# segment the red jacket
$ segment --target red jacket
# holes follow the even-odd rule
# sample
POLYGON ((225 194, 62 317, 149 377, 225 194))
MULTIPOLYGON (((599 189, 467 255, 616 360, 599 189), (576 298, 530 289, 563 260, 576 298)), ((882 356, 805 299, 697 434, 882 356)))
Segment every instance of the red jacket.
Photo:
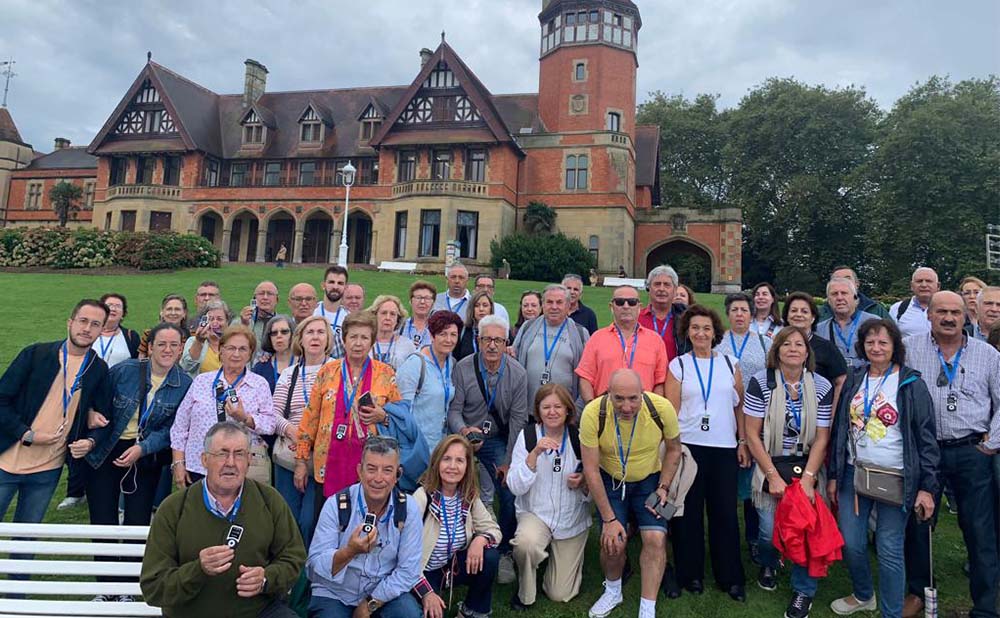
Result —
POLYGON ((840 533, 833 515, 821 497, 817 495, 814 504, 809 501, 798 479, 794 479, 779 502, 775 515, 773 538, 773 544, 783 556, 800 566, 807 567, 810 576, 816 578, 825 577, 830 565, 842 559, 843 538, 840 533))

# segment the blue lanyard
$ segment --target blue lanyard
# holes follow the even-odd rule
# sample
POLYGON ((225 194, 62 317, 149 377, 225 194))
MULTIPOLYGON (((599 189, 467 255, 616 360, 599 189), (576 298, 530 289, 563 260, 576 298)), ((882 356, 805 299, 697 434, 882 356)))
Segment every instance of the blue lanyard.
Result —
POLYGON ((631 449, 633 445, 636 426, 638 425, 639 417, 638 413, 633 420, 633 424, 630 436, 629 446, 626 452, 623 448, 623 443, 617 413, 613 411, 618 445, 618 451, 622 474, 621 480, 624 484, 626 477, 627 462, 630 456, 631 449))
POLYGON ((382 354, 380 345, 376 340, 375 345, 375 355, 380 362, 389 363, 392 357, 392 353, 396 338, 394 334, 388 345, 388 349, 386 353, 382 354))
POLYGON ((451 389, 450 372, 451 368, 450 359, 446 358, 444 368, 442 368, 432 348, 430 353, 439 374, 444 393, 444 405, 446 413, 449 407, 449 402, 451 394, 451 389))
POLYGON ((737 352, 735 339, 731 330, 729 336, 732 350, 738 361, 740 361, 744 352, 746 346, 749 339, 749 332, 745 335, 742 343, 737 352))
MULTIPOLYGON (((220 377, 223 372, 223 368, 220 367, 213 381, 213 388, 217 389, 217 385, 222 383, 220 377)), ((231 389, 235 391, 236 387, 242 380, 246 373, 246 369, 245 369, 230 386, 231 389)), ((224 401, 225 396, 225 392, 223 392, 222 397, 219 401, 224 401)))
POLYGON ((449 295, 445 291, 445 297, 448 310, 453 312, 458 313, 464 305, 468 299, 467 297, 463 297, 459 303, 453 308, 451 303, 451 299, 449 295))
POLYGON ((870 400, 869 397, 869 384, 870 380, 866 374, 866 377, 864 387, 864 399, 863 406, 865 425, 868 422, 874 402, 887 379, 893 372, 893 364, 890 365, 878 384, 870 400))
POLYGON ((668 310, 668 315, 664 322, 663 327, 661 328, 655 315, 651 312, 652 321, 654 328, 660 337, 663 338, 668 331, 670 325, 673 317, 673 313, 668 310))
POLYGON ((119 330, 107 340, 107 345, 105 345, 105 341, 103 336, 99 336, 99 344, 101 352, 100 352, 102 360, 107 360, 107 355, 111 350, 113 346, 114 339, 117 337, 119 330))
POLYGON ((308 390, 306 386, 306 379, 305 360, 304 358, 300 367, 300 378, 299 380, 301 387, 305 407, 309 407, 309 394, 308 390))
POLYGON ((561 335, 566 326, 568 319, 564 320, 562 324, 559 328, 552 342, 551 348, 549 347, 547 335, 547 321, 543 319, 543 347, 546 370, 549 366, 551 357, 555 350, 559 341, 561 335))
MULTIPOLYGON (((796 386, 796 391, 798 395, 798 400, 793 400, 790 393, 785 379, 783 374, 779 369, 787 408, 792 414, 795 421, 795 428, 801 431, 801 417, 803 405, 803 394, 801 380, 796 386)), ((866 384, 866 394, 867 392, 867 382, 866 384)))
POLYGON ((714 359, 715 355, 713 352, 710 358, 710 368, 707 389, 702 377, 699 366, 698 361, 693 352, 690 353, 693 360, 699 382, 700 387, 704 404, 704 408, 707 412, 707 404, 711 393, 714 370, 714 359))
POLYGON ((347 416, 350 417, 353 404, 359 388, 370 365, 370 358, 366 358, 357 382, 354 386, 348 398, 350 372, 347 359, 345 357, 342 361, 341 369, 342 377, 341 393, 345 404, 347 416))
POLYGON ((487 415, 493 409, 493 405, 499 390, 506 364, 506 353, 502 357, 497 379, 496 387, 491 392, 489 386, 487 370, 481 359, 479 359, 481 376, 483 381, 483 386, 487 393, 487 415))
MULTIPOLYGON (((338 307, 337 311, 332 322, 330 324, 331 329, 335 329, 339 323, 342 307, 338 307)), ((321 315, 325 318, 326 315, 325 308, 321 302, 320 307, 321 315)))
POLYGON ((949 366, 938 348, 937 353, 943 371, 947 379, 949 388, 950 390, 953 382, 959 371, 960 362, 963 349, 961 347, 957 353, 953 364, 949 366))
MULTIPOLYGON (((562 457, 563 453, 564 453, 567 441, 568 431, 564 426, 563 434, 561 441, 561 445, 558 451, 558 457, 562 457)), ((630 443, 630 449, 631 447, 631 441, 630 443)))
POLYGON ((832 318, 832 323, 834 327, 837 338, 844 344, 847 355, 851 355, 851 345, 859 324, 862 312, 858 309, 852 322, 848 336, 845 338, 842 331, 837 323, 835 318, 832 318))
POLYGON ((462 512, 460 500, 450 523, 444 496, 438 491, 438 505, 440 512, 441 519, 447 540, 447 551, 449 558, 452 554, 458 532, 458 526, 462 512))
POLYGON ((61 348, 63 361, 62 365, 63 387, 62 395, 63 409, 63 416, 64 422, 68 415, 68 409, 74 393, 79 390, 82 377, 85 373, 89 365, 93 363, 93 358, 88 350, 83 361, 71 386, 68 393, 66 389, 67 379, 67 375, 68 349, 65 340, 61 348))
MULTIPOLYGON (((358 489, 358 502, 357 509, 362 521, 363 521, 368 512, 364 497, 363 488, 359 486, 358 489)), ((386 511, 379 523, 386 524, 393 513, 394 507, 392 494, 390 491, 390 495, 387 500, 387 506, 386 511)))
MULTIPOLYGON (((640 325, 636 324, 632 340, 632 348, 627 365, 630 370, 633 365, 635 355, 637 346, 637 341, 639 326, 640 325)), ((623 359, 627 348, 622 332, 616 323, 615 329, 620 341, 621 349, 622 347, 623 359)))
MULTIPOLYGON (((271 360, 272 371, 275 383, 276 383, 279 377, 280 373, 278 369, 278 360, 276 356, 271 360)), ((295 365, 295 357, 293 354, 290 358, 288 365, 290 367, 295 365)))
POLYGON ((212 504, 212 500, 207 489, 207 483, 203 480, 203 498, 206 509, 213 515, 222 519, 228 520, 231 524, 235 522, 242 500, 242 489, 241 491, 228 515, 224 514, 212 504))

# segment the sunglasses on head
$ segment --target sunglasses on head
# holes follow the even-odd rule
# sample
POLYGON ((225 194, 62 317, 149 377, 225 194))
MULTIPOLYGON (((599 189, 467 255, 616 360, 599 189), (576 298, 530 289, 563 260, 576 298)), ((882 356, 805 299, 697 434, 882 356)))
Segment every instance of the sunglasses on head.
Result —
POLYGON ((616 306, 621 307, 627 305, 631 307, 637 306, 640 300, 636 298, 613 298, 612 301, 616 306))

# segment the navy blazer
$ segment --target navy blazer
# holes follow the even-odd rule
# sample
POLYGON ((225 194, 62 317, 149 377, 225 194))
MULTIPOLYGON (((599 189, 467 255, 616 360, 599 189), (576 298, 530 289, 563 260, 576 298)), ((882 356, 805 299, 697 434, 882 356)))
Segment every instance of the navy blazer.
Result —
MULTIPOLYGON (((29 430, 60 371, 60 350, 65 340, 33 344, 21 350, 0 379, 0 453, 21 440, 24 433, 29 430)), ((81 379, 79 406, 67 438, 67 444, 92 434, 87 425, 88 412, 93 409, 107 416, 111 410, 110 387, 107 364, 91 349, 85 361, 86 370, 81 379)))

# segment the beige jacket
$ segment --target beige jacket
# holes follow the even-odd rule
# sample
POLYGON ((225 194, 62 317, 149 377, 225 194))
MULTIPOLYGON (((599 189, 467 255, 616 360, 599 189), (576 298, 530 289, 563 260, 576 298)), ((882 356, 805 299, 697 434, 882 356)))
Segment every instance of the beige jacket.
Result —
POLYGON ((669 488, 667 501, 677 507, 674 517, 680 517, 684 515, 684 504, 687 494, 697 475, 698 468, 697 464, 687 446, 682 445, 682 454, 679 466, 672 480, 669 488))
MULTIPOLYGON (((498 545, 502 539, 501 531, 492 514, 478 497, 467 511, 465 522, 466 539, 460 550, 469 546, 475 534, 480 533, 488 535, 492 541, 490 545, 498 545)), ((417 504, 420 513, 425 514, 423 527, 421 571, 425 569, 440 533, 441 521, 428 510, 428 497, 423 487, 418 487, 411 498, 417 504)))

